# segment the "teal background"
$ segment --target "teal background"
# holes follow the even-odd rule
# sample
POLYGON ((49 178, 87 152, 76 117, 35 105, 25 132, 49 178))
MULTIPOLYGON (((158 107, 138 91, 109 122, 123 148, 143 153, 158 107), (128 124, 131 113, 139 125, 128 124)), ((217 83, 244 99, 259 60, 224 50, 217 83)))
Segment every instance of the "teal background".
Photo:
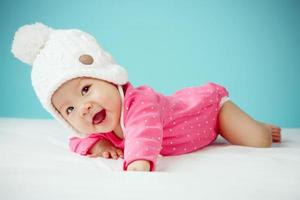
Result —
POLYGON ((127 68, 131 82, 136 86, 146 84, 165 94, 170 94, 184 87, 203 84, 209 81, 216 82, 223 85, 229 90, 231 99, 249 114, 258 120, 275 123, 283 127, 300 127, 300 88, 300 1, 276 0, 272 1, 260 0, 247 1, 221 0, 177 0, 153 0, 149 1, 135 0, 69 1, 55 0, 51 1, 33 0, 22 1, 10 0, 1 0, 0 5, 0 78, 1 95, 0 104, 0 117, 37 118, 52 118, 41 106, 31 86, 30 73, 31 68, 13 57, 10 50, 14 32, 22 25, 37 22, 42 22, 54 28, 79 28, 94 35, 102 46, 111 53, 117 62, 127 68))

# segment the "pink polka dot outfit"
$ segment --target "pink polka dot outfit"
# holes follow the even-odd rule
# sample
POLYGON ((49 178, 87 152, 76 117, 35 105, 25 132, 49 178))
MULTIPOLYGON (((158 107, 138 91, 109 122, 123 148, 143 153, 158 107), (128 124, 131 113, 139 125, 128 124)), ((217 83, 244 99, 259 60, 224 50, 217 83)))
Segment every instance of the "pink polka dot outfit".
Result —
POLYGON ((134 87, 129 83, 123 86, 124 95, 122 98, 122 104, 121 125, 124 135, 124 139, 120 139, 113 133, 94 133, 85 138, 74 137, 70 139, 70 147, 72 151, 86 156, 95 143, 101 139, 106 139, 112 142, 115 146, 124 150, 124 160, 123 169, 126 171, 128 164, 136 160, 146 160, 150 161, 151 167, 151 171, 155 170, 156 161, 159 154, 164 156, 179 155, 195 151, 208 145, 214 141, 218 134, 217 120, 219 111, 222 105, 228 98, 228 91, 223 87, 214 83, 209 83, 202 86, 191 87, 180 90, 169 96, 157 92, 147 86, 134 87))

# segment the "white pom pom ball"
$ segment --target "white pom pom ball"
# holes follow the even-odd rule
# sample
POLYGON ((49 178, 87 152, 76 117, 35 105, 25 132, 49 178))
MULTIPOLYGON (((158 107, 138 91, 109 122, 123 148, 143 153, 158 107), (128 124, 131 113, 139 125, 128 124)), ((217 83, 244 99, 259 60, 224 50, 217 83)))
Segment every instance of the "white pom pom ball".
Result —
POLYGON ((40 51, 48 40, 49 36, 52 31, 53 30, 49 27, 41 23, 36 23, 29 25, 25 25, 19 28, 15 34, 13 42, 11 51, 14 55, 17 58, 23 62, 27 64, 32 65, 35 59, 40 51))

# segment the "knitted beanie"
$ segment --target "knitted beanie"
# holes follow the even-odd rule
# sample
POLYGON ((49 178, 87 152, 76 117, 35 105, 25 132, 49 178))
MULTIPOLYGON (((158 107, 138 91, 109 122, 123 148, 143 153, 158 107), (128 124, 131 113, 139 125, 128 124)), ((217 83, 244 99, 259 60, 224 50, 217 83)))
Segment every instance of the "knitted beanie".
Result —
POLYGON ((111 55, 103 50, 94 37, 87 33, 77 29, 53 29, 41 23, 37 23, 30 25, 25 25, 19 28, 15 34, 11 50, 15 57, 27 64, 32 65, 31 79, 34 90, 43 107, 56 119, 76 133, 77 136, 83 136, 68 124, 51 103, 51 98, 55 91, 64 83, 69 80, 79 77, 88 77, 101 79, 113 83, 117 85, 119 90, 123 84, 128 83, 128 78, 126 70, 122 67, 115 63, 111 55))

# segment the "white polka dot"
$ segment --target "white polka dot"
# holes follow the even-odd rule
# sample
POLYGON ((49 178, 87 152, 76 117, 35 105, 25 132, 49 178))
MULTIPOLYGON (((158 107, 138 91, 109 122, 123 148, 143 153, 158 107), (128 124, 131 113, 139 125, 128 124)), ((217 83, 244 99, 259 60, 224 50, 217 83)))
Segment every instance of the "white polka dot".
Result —
POLYGON ((173 147, 173 151, 177 150, 175 149, 177 148, 173 147))
POLYGON ((198 116, 197 118, 196 116, 196 120, 199 120, 198 116))
POLYGON ((141 103, 142 104, 144 104, 143 100, 141 103))
POLYGON ((188 149, 184 148, 184 152, 185 151, 188 149))
POLYGON ((206 121, 206 124, 208 124, 208 121, 206 121))
POLYGON ((171 144, 173 144, 172 140, 170 143, 171 144))
POLYGON ((191 129, 193 129, 193 126, 190 126, 191 129))
POLYGON ((174 125, 177 123, 174 121, 173 124, 174 125))
POLYGON ((172 129, 169 129, 169 132, 172 132, 172 129))
POLYGON ((187 137, 190 137, 190 134, 188 134, 187 137))
POLYGON ((158 141, 159 140, 162 138, 158 137, 158 141))

